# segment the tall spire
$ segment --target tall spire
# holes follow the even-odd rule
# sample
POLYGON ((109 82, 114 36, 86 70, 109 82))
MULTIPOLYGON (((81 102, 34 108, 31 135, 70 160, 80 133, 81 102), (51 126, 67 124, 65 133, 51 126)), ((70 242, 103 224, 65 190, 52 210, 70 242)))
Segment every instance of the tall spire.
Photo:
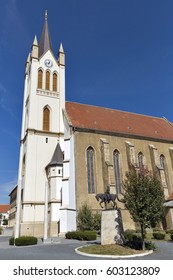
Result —
POLYGON ((52 50, 52 45, 49 32, 48 25, 48 13, 46 9, 45 14, 45 20, 43 29, 41 38, 39 48, 39 57, 48 50, 52 50))

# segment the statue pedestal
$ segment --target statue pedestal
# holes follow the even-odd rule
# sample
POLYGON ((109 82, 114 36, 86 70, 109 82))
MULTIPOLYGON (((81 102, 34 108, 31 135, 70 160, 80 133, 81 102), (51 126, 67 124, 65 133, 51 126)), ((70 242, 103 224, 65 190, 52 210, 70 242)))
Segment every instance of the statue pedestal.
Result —
POLYGON ((102 211, 101 222, 101 243, 102 245, 111 244, 119 244, 123 245, 125 240, 124 238, 123 231, 123 227, 121 213, 119 209, 117 210, 106 210, 102 211))

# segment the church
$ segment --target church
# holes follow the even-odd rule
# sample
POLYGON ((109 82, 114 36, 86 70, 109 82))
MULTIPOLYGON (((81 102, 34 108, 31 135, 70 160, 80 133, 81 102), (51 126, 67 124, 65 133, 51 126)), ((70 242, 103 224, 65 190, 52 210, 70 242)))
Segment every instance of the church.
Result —
MULTIPOLYGON (((48 24, 47 11, 40 41, 35 37, 26 62, 24 86, 23 108, 18 177, 18 184, 10 194, 11 205, 10 210, 10 223, 15 229, 15 237, 23 235, 29 235, 47 238, 64 234, 68 231, 77 230, 76 216, 78 211, 85 202, 95 211, 100 211, 100 206, 94 197, 98 193, 104 193, 108 185, 111 193, 116 193, 121 198, 123 191, 122 182, 131 164, 136 168, 145 167, 159 175, 163 186, 165 201, 169 201, 173 191, 173 125, 167 119, 143 115, 106 108, 66 101, 65 94, 65 55, 62 43, 59 48, 58 57, 53 54, 48 24)), ((164 229, 173 229, 173 209, 165 206, 165 217, 162 225, 164 229)), ((135 226, 128 212, 119 201, 118 205, 122 210, 124 229, 134 228, 135 226)))

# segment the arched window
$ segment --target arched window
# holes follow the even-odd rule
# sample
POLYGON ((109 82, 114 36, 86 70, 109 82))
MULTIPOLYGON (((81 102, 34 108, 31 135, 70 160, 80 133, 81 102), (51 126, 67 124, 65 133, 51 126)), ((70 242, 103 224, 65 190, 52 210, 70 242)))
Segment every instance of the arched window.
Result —
POLYGON ((38 71, 38 88, 42 89, 43 73, 43 72, 40 68, 38 71))
POLYGON ((87 155, 87 171, 88 187, 88 193, 95 193, 95 186, 94 169, 94 149, 92 147, 88 147, 86 157, 87 155))
POLYGON ((45 107, 43 111, 43 130, 49 131, 50 129, 50 111, 48 107, 45 107))
POLYGON ((46 90, 50 90, 50 72, 48 71, 46 71, 46 79, 45 88, 46 90))
POLYGON ((160 156, 160 168, 161 166, 160 172, 160 176, 161 180, 164 190, 165 196, 168 196, 168 192, 169 180, 169 176, 167 168, 166 159, 164 155, 162 153, 160 156))
POLYGON ((144 157, 142 152, 139 152, 138 155, 138 164, 139 168, 143 168, 144 166, 144 157))
POLYGON ((121 186, 121 182, 120 167, 120 154, 118 150, 116 150, 113 152, 113 156, 114 170, 115 180, 116 192, 117 194, 122 192, 121 186))
POLYGON ((57 74, 55 73, 53 73, 53 91, 57 91, 57 74))
POLYGON ((160 156, 160 164, 161 168, 165 170, 165 158, 163 154, 161 155, 160 156))

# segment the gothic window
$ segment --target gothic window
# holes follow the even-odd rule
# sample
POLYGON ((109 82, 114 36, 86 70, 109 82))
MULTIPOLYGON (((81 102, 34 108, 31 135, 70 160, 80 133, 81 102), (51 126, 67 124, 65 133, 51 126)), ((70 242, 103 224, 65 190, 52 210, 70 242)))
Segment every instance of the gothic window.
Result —
POLYGON ((168 175, 166 162, 165 157, 162 153, 160 156, 160 168, 161 166, 160 172, 160 176, 162 184, 164 188, 165 197, 166 196, 168 196, 168 191, 169 179, 168 175))
POLYGON ((53 73, 53 91, 57 91, 57 74, 55 73, 53 73))
POLYGON ((38 88, 42 89, 43 73, 44 72, 40 69, 39 71, 38 69, 38 88))
POLYGON ((88 186, 88 193, 95 193, 95 187, 94 170, 94 149, 92 147, 88 147, 87 152, 87 170, 88 186))
POLYGON ((144 157, 142 152, 139 152, 138 155, 138 164, 139 168, 143 168, 144 166, 144 157))
POLYGON ((48 71, 46 71, 46 79, 45 88, 46 90, 50 90, 50 72, 48 71))
POLYGON ((50 127, 50 111, 48 107, 45 107, 43 111, 43 130, 49 131, 50 127))
POLYGON ((113 156, 114 170, 115 180, 116 192, 117 194, 122 192, 121 186, 121 182, 120 167, 120 154, 118 150, 116 150, 113 152, 113 156))
POLYGON ((163 154, 161 155, 160 156, 160 164, 161 168, 165 170, 165 158, 163 154))

